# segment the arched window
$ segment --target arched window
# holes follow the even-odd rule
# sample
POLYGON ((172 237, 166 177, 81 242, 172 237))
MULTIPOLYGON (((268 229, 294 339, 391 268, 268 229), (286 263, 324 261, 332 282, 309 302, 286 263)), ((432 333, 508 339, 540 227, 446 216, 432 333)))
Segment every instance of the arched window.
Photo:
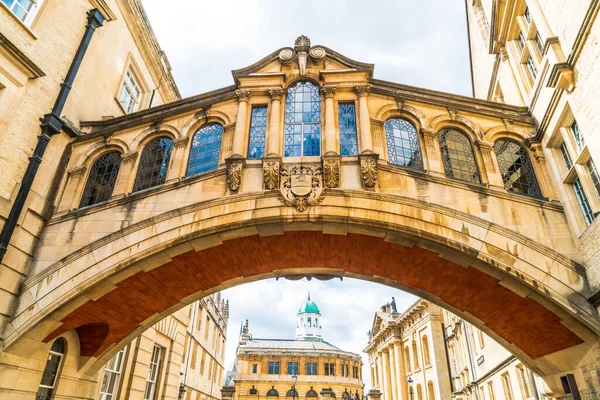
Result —
POLYGON ((287 391, 286 396, 287 397, 292 397, 297 398, 299 397, 298 393, 295 389, 291 389, 287 391))
POLYGON ((385 123, 386 142, 388 151, 388 162, 392 164, 404 167, 408 167, 423 170, 423 165, 418 136, 417 131, 413 124, 404 119, 398 118, 390 118, 385 123))
POLYGON ((279 396, 279 395, 278 391, 274 389, 274 386, 272 386, 272 390, 271 388, 267 393, 267 396, 279 396))
POLYGON ((133 191, 137 191, 146 189, 160 185, 164 183, 166 179, 173 143, 171 139, 167 137, 160 137, 153 140, 145 146, 141 156, 135 181, 133 191))
POLYGON ((405 347, 404 355, 406 367, 406 369, 409 373, 412 370, 411 365, 410 355, 410 351, 408 346, 405 347))
POLYGON ((307 322, 308 322, 308 326, 311 327, 312 327, 312 321, 311 317, 308 317, 307 322))
POLYGON ((83 207, 88 206, 109 200, 112 195, 120 167, 121 157, 119 152, 113 151, 100 156, 93 164, 88 177, 81 201, 79 207, 83 207))
POLYGON ((413 340, 412 343, 413 360, 415 369, 419 369, 420 367, 419 359, 418 355, 417 344, 415 340, 413 340))
POLYGON ((427 386, 428 396, 428 400, 435 400, 435 394, 434 385, 432 381, 428 381, 427 386))
POLYGON ((56 386, 58 375, 61 365, 62 360, 65 354, 66 346, 66 342, 63 338, 59 338, 53 343, 49 353, 36 396, 36 400, 48 400, 52 398, 54 390, 56 386))
POLYGON ((350 397, 348 392, 345 390, 342 394, 342 399, 346 400, 350 398, 348 397, 350 397))
POLYGON ((422 338, 422 347, 424 362, 425 366, 429 366, 431 364, 430 359, 430 354, 429 350, 428 339, 426 335, 425 334, 422 338))
POLYGON ((284 148, 284 157, 299 156, 319 156, 321 148, 321 125, 320 96, 318 86, 309 81, 304 81, 296 83, 288 88, 288 92, 286 98, 284 148))
POLYGON ((188 165, 187 176, 191 176, 216 169, 219 163, 220 153, 223 131, 223 127, 218 124, 210 124, 203 127, 196 132, 193 138, 189 158, 188 165))
POLYGON ((532 197, 541 198, 541 193, 530 158, 526 150, 519 144, 510 140, 500 139, 494 143, 494 150, 496 154, 505 189, 513 192, 527 195, 532 197))
POLYGON ((423 395, 422 388, 421 384, 417 384, 417 400, 423 400, 423 395))
POLYGON ((315 327, 319 328, 317 327, 319 327, 318 324, 318 318, 315 318, 315 327))
POLYGON ((466 181, 480 183, 480 178, 471 141, 466 134, 455 129, 448 128, 442 130, 439 135, 439 140, 443 163, 446 176, 466 181))
POLYGON ((249 392, 250 395, 258 395, 258 392, 254 385, 253 385, 249 392))
POLYGON ((313 390, 312 386, 311 388, 308 392, 307 390, 306 397, 309 398, 317 398, 318 396, 317 392, 313 390))

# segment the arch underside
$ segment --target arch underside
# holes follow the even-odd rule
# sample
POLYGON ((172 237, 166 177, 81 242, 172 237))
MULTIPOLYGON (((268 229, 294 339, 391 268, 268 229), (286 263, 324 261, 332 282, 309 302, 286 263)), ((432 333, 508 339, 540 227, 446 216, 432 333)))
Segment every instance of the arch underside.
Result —
POLYGON ((407 247, 386 241, 382 238, 358 234, 334 235, 313 231, 295 231, 271 236, 248 236, 225 241, 218 245, 200 251, 192 250, 171 257, 171 261, 147 271, 142 270, 118 283, 114 289, 95 300, 89 300, 62 319, 62 325, 44 339, 47 342, 72 329, 79 329, 82 356, 98 356, 142 326, 146 320, 178 305, 186 298, 195 294, 209 292, 228 282, 238 282, 277 275, 319 273, 325 270, 338 270, 340 275, 354 276, 394 284, 425 293, 456 309, 465 311, 481 322, 486 328, 534 359, 583 343, 582 339, 560 322, 561 318, 529 297, 523 297, 501 285, 497 279, 478 269, 464 267, 441 257, 435 252, 418 247, 407 247), (94 334, 96 330, 79 327, 102 326, 93 324, 107 324, 108 330, 102 335, 94 334))

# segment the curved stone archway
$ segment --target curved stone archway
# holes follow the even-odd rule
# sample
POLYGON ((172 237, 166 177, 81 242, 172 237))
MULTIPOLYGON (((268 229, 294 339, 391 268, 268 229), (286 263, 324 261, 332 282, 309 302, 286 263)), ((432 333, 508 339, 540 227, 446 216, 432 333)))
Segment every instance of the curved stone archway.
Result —
POLYGON ((47 342, 68 331, 76 330, 79 336, 81 357, 91 357, 85 368, 91 372, 100 367, 116 348, 175 310, 212 291, 267 277, 321 273, 366 279, 406 289, 458 313, 499 341, 541 375, 572 369, 597 340, 600 324, 596 311, 586 300, 587 282, 581 267, 554 251, 510 230, 465 213, 413 199, 365 191, 327 190, 322 203, 303 213, 282 205, 277 191, 236 195, 186 206, 132 225, 102 238, 70 254, 28 282, 6 341, 7 351, 17 350, 19 339, 26 337, 47 342), (578 356, 564 355, 573 350, 578 356))

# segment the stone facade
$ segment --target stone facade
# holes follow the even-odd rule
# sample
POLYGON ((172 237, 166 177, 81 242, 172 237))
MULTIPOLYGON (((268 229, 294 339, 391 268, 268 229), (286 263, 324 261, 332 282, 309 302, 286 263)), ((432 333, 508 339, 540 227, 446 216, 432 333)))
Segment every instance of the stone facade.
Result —
MULTIPOLYGON (((597 362, 600 316, 588 299, 592 293, 579 250, 544 159, 535 145, 536 125, 527 108, 437 92, 373 79, 374 65, 352 60, 324 46, 311 46, 310 39, 300 36, 293 47, 279 49, 250 66, 232 72, 235 85, 108 120, 80 122, 82 136, 70 140, 50 220, 44 226, 30 269, 3 335, 5 344, 0 374, 10 374, 34 357, 45 359, 57 337, 77 337, 76 356, 81 383, 87 380, 112 357, 113 349, 124 346, 167 315, 221 289, 260 279, 284 276, 348 276, 372 280, 409 291, 449 309, 497 340, 543 378, 551 395, 560 395, 560 376, 571 372, 582 386, 586 385, 582 366, 597 362), (501 153, 510 144, 511 154, 501 153)), ((37 378, 42 372, 40 365, 29 368, 37 378)))
MULTIPOLYGON (((344 351, 321 338, 313 335, 292 339, 269 339, 253 338, 247 320, 242 329, 234 368, 229 374, 223 393, 233 393, 232 400, 257 400, 261 399, 276 400, 283 398, 287 400, 298 399, 313 399, 330 400, 334 398, 346 400, 357 400, 364 399, 362 375, 362 360, 358 354, 344 351), (297 378, 296 383, 292 379, 293 375, 297 378)), ((311 319, 310 326, 316 324, 321 327, 319 322, 311 319)), ((302 323, 299 315, 298 324, 302 323)))

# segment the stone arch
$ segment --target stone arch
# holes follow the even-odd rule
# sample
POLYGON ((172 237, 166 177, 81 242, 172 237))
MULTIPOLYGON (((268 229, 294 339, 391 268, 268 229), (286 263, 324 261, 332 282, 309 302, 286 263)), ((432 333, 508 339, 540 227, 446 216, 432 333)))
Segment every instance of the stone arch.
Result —
POLYGON ((484 136, 487 141, 494 142, 500 138, 510 138, 520 143, 524 143, 526 139, 533 137, 533 135, 521 130, 511 129, 505 125, 498 125, 486 131, 484 136))
POLYGON ((430 124, 430 128, 437 132, 445 128, 456 128, 462 131, 467 134, 474 144, 478 139, 483 139, 483 134, 481 129, 466 118, 460 116, 456 116, 453 118, 451 118, 446 115, 440 115, 432 120, 430 124))
POLYGON ((141 155, 146 145, 158 137, 167 137, 173 141, 180 137, 178 129, 164 129, 161 125, 159 129, 151 128, 144 131, 137 135, 132 144, 131 148, 138 152, 141 155))
POLYGON ((516 354, 536 371, 543 373, 548 365, 536 361, 558 351, 586 346, 597 338, 600 327, 597 311, 585 300, 589 290, 581 267, 552 250, 514 232, 468 214, 408 198, 377 193, 337 190, 328 193, 321 206, 315 207, 308 213, 298 213, 281 206, 276 193, 251 193, 202 202, 171 211, 108 235, 72 253, 25 283, 24 293, 12 323, 15 329, 6 339, 7 351, 26 332, 35 331, 35 336, 47 340, 86 324, 111 323, 111 315, 120 315, 119 329, 109 329, 107 338, 95 353, 89 368, 99 368, 107 359, 111 346, 121 346, 167 315, 207 294, 243 283, 271 277, 320 273, 371 280, 409 291, 443 306, 470 321, 516 354), (127 307, 137 296, 135 286, 146 278, 162 286, 155 291, 164 295, 138 306, 135 316, 115 311, 115 307, 127 307), (237 256, 255 253, 251 263, 238 261, 237 256), (298 265, 295 251, 310 256, 298 265), (319 252, 307 252, 311 244, 318 243, 319 252), (478 305, 466 300, 472 295, 480 298, 478 305), (545 341, 532 332, 545 332, 545 341), (424 273, 439 278, 424 280, 424 273))
MULTIPOLYGON (((103 142, 98 143, 92 146, 81 156, 77 162, 76 167, 85 167, 89 170, 95 161, 102 155, 111 151, 118 151, 122 155, 128 153, 128 148, 124 144, 124 142, 119 140, 118 141, 114 140, 116 141, 111 141, 111 143, 103 142)), ((87 173, 86 176, 87 179, 87 173)))
POLYGON ((388 118, 398 117, 406 119, 413 123, 419 132, 422 128, 426 128, 430 126, 430 121, 421 111, 414 107, 404 104, 399 108, 398 104, 388 104, 379 109, 376 114, 375 119, 383 121, 384 124, 388 118))
MULTIPOLYGON (((320 91, 321 85, 321 81, 318 75, 315 74, 308 70, 307 70, 305 75, 295 74, 290 75, 287 77, 287 81, 284 86, 286 90, 290 87, 299 82, 304 81, 308 81, 312 83, 317 86, 320 91)), ((323 100, 323 96, 320 96, 322 102, 323 100)))

